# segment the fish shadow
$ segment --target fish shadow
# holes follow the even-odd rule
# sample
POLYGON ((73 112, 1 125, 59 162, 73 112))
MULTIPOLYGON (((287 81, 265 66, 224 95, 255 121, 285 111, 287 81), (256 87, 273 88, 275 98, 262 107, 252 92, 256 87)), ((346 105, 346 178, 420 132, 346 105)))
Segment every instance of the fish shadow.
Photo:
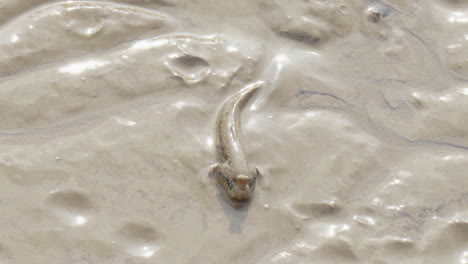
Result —
POLYGON ((247 201, 243 202, 237 202, 231 201, 219 188, 215 188, 217 189, 216 194, 217 199, 221 206, 226 216, 229 221, 229 232, 238 234, 242 233, 242 228, 246 218, 249 212, 249 208, 251 204, 251 199, 247 201))

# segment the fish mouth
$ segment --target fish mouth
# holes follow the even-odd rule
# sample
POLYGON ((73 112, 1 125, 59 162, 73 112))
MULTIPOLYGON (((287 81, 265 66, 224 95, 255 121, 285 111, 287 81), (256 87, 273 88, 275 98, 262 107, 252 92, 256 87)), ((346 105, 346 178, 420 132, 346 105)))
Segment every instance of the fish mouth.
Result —
POLYGON ((235 209, 240 210, 240 209, 248 207, 252 200, 251 197, 251 195, 248 195, 240 197, 232 197, 228 195, 227 196, 227 202, 235 209))
POLYGON ((227 194, 228 198, 234 202, 242 203, 251 199, 252 193, 252 192, 249 187, 249 189, 248 190, 244 190, 240 191, 241 190, 236 190, 228 191, 227 194))
POLYGON ((243 203, 249 200, 250 200, 251 197, 249 195, 248 197, 244 197, 240 198, 236 197, 229 197, 230 200, 237 203, 243 203))

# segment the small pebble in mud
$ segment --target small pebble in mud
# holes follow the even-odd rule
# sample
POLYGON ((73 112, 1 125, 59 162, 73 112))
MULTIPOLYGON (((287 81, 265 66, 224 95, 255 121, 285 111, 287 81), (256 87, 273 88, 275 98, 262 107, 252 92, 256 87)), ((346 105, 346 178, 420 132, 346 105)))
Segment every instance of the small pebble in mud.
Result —
POLYGON ((379 22, 381 20, 382 16, 381 12, 375 7, 370 7, 366 9, 366 13, 365 15, 368 20, 375 23, 379 22))
POLYGON ((370 21, 374 23, 378 23, 380 21, 390 13, 390 9, 388 7, 382 6, 369 6, 365 11, 365 17, 370 21))

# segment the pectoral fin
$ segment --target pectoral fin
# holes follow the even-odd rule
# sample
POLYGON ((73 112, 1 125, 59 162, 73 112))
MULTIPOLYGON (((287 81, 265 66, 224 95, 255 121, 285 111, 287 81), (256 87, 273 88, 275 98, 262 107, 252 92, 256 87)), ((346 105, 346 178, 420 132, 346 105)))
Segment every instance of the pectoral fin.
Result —
MULTIPOLYGON (((201 179, 202 184, 205 185, 205 186, 210 184, 212 178, 216 176, 217 172, 218 174, 221 167, 221 164, 215 164, 211 166, 210 167, 207 173, 204 173, 202 174, 201 179)), ((206 170, 204 171, 206 172, 206 170)))
POLYGON ((212 178, 216 178, 219 173, 224 170, 226 170, 227 166, 225 163, 219 163, 211 166, 207 174, 206 172, 202 177, 202 183, 205 185, 209 185, 212 179, 212 178))
POLYGON ((257 178, 261 178, 259 179, 260 183, 260 186, 264 189, 269 189, 270 185, 271 185, 271 181, 269 177, 267 175, 263 175, 258 169, 259 168, 253 167, 252 172, 256 177, 257 178))

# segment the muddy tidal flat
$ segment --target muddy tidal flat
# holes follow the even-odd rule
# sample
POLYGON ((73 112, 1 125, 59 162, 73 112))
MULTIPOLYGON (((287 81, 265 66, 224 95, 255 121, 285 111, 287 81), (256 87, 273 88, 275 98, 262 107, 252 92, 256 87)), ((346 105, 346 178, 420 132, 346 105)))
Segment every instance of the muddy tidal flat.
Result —
POLYGON ((468 264, 468 0, 124 0, 102 1, 0 0, 0 264, 191 263, 208 264, 395 264, 468 264), (227 102, 252 82, 260 85, 235 113, 224 115, 235 120, 230 123, 218 113, 227 102), (236 166, 221 185, 210 172, 221 154, 223 163, 233 162, 236 166), (250 191, 232 195, 249 199, 234 205, 223 188, 236 188, 248 182, 250 191), (226 136, 223 142, 234 142, 229 153, 219 147, 217 135, 226 136), (234 178, 240 171, 248 176, 234 178), (219 125, 219 116, 228 125, 219 125))

